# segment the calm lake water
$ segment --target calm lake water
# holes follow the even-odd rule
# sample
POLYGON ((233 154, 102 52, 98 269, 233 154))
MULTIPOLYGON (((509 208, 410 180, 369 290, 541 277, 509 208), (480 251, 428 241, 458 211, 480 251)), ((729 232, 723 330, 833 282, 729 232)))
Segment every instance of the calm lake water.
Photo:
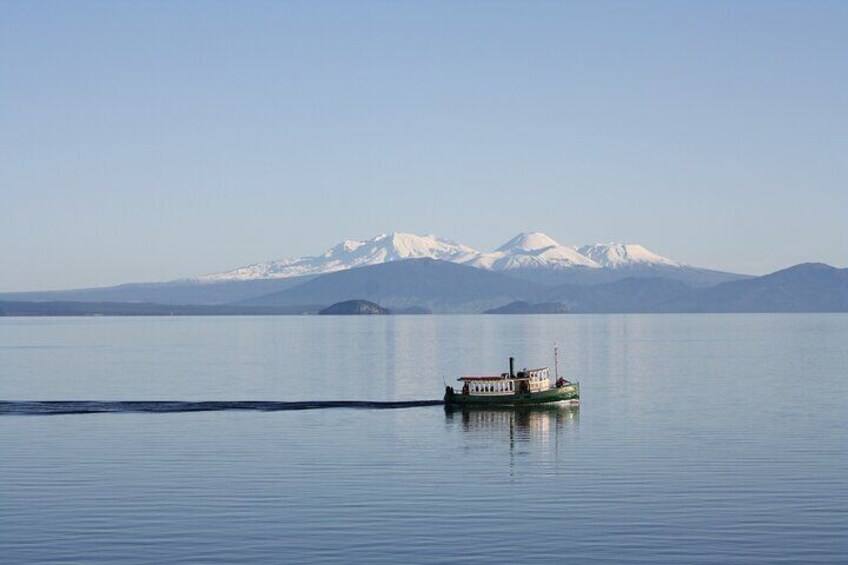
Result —
POLYGON ((848 315, 578 315, 570 316, 231 317, 0 319, 0 400, 263 400, 421 400, 441 398, 444 377, 504 371, 511 353, 520 366, 552 365, 552 343, 557 340, 566 377, 582 382, 580 408, 526 411, 446 412, 440 405, 397 409, 339 408, 318 410, 22 415, 8 402, 0 419, 0 563, 455 563, 564 563, 833 563, 848 560, 848 315))

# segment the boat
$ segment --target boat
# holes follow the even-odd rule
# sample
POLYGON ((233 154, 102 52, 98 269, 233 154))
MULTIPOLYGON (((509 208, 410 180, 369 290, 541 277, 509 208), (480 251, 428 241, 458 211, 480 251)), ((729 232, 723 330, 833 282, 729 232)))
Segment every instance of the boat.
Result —
POLYGON ((556 347, 555 349, 555 383, 551 383, 549 368, 524 369, 516 372, 514 358, 509 357, 509 372, 494 376, 462 376, 457 380, 463 383, 459 392, 450 386, 446 386, 444 400, 446 406, 460 406, 464 407, 519 406, 557 403, 579 405, 579 383, 566 380, 558 375, 556 347))

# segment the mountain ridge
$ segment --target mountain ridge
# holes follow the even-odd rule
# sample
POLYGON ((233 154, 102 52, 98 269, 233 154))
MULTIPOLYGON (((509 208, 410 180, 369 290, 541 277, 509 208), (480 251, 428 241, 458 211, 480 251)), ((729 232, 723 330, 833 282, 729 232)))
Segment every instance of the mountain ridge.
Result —
POLYGON ((384 233, 367 240, 345 239, 320 255, 263 262, 203 276, 160 282, 133 282, 104 287, 41 291, 0 292, 0 300, 23 301, 147 302, 166 304, 228 304, 269 294, 274 291, 296 286, 310 279, 327 273, 415 258, 432 258, 470 266, 553 287, 567 283, 584 285, 605 283, 630 277, 664 277, 679 280, 693 286, 708 286, 749 276, 693 267, 661 256, 635 244, 596 244, 580 248, 595 259, 582 255, 576 246, 561 245, 550 236, 538 231, 520 233, 490 252, 482 252, 457 242, 431 234, 423 236, 400 232, 384 233))
POLYGON ((392 310, 400 310, 412 307, 424 307, 434 312, 475 313, 510 302, 542 293, 547 287, 503 274, 447 261, 427 258, 417 258, 356 268, 322 275, 295 287, 237 303, 241 306, 292 306, 300 304, 328 304, 358 299, 374 302, 392 310))
POLYGON ((704 288, 694 288, 677 281, 662 277, 627 278, 608 283, 586 286, 566 284, 550 290, 542 295, 543 300, 563 302, 574 313, 785 313, 848 312, 848 269, 839 269, 822 263, 804 263, 758 277, 727 282, 704 288))
POLYGON ((633 263, 678 266, 682 264, 649 251, 639 244, 593 244, 580 247, 563 245, 542 232, 521 232, 491 252, 482 252, 464 245, 432 234, 423 236, 401 232, 384 233, 367 240, 345 240, 329 249, 321 255, 281 259, 257 263, 227 271, 199 276, 195 280, 213 281, 261 278, 276 278, 320 274, 404 259, 427 258, 444 260, 492 270, 506 270, 526 264, 547 264, 552 267, 579 266, 598 268, 614 264, 619 267, 633 263), (580 249, 588 250, 599 257, 608 256, 602 263, 582 253, 580 249))
MULTIPOLYGON (((84 294, 88 300, 68 301, 9 301, 0 294, 0 315, 140 315, 277 314, 315 313, 330 304, 351 300, 371 300, 399 312, 474 313, 498 309, 518 301, 533 304, 561 303, 570 313, 763 313, 848 312, 848 270, 817 263, 800 264, 756 278, 735 280, 704 288, 697 288, 666 277, 630 277, 594 285, 563 284, 552 287, 505 274, 441 260, 422 258, 396 261, 304 278, 288 280, 299 283, 258 296, 244 298, 244 289, 240 290, 243 299, 231 303, 214 305, 107 301, 93 302, 97 294, 84 294)), ((270 281, 224 282, 237 288, 250 283, 270 281)), ((264 284, 249 290, 254 293, 271 288, 264 284)), ((163 297, 168 285, 157 290, 163 297)), ((197 284, 196 289, 206 289, 209 285, 197 284)), ((216 296, 219 301, 227 292, 216 296)))

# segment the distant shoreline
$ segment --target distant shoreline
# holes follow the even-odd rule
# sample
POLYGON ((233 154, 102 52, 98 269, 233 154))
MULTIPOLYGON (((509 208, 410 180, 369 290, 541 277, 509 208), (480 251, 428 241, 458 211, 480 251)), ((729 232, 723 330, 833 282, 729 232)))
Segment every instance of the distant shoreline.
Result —
MULTIPOLYGON (((14 302, 0 301, 0 318, 95 317, 168 317, 172 316, 191 317, 218 316, 292 316, 329 317, 318 313, 326 306, 262 307, 199 305, 168 305, 144 303, 125 303, 41 302, 14 302)), ((388 316, 402 316, 419 317, 431 315, 476 315, 488 317, 497 316, 507 316, 512 317, 517 315, 552 316, 639 314, 804 314, 823 313, 834 314, 847 313, 843 310, 798 310, 700 311, 645 311, 569 312, 539 312, 503 313, 481 312, 448 312, 414 313, 403 311, 389 312, 388 316)), ((352 317, 349 313, 328 316, 352 317)), ((356 317, 369 317, 368 314, 355 314, 356 317)))
POLYGON ((170 305, 146 303, 94 302, 53 301, 35 302, 21 302, 0 301, 0 317, 110 317, 133 316, 229 316, 308 315, 315 314, 324 306, 267 306, 195 305, 170 305))

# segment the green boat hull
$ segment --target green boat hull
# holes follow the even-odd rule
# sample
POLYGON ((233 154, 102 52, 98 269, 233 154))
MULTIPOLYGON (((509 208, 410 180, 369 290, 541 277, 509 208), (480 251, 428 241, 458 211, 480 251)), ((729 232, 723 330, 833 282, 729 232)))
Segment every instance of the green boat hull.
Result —
POLYGON ((449 406, 524 406, 563 402, 575 403, 579 401, 579 383, 571 383, 561 387, 552 388, 546 391, 531 393, 520 393, 505 395, 487 395, 457 394, 451 387, 447 388, 444 398, 445 404, 449 406))

